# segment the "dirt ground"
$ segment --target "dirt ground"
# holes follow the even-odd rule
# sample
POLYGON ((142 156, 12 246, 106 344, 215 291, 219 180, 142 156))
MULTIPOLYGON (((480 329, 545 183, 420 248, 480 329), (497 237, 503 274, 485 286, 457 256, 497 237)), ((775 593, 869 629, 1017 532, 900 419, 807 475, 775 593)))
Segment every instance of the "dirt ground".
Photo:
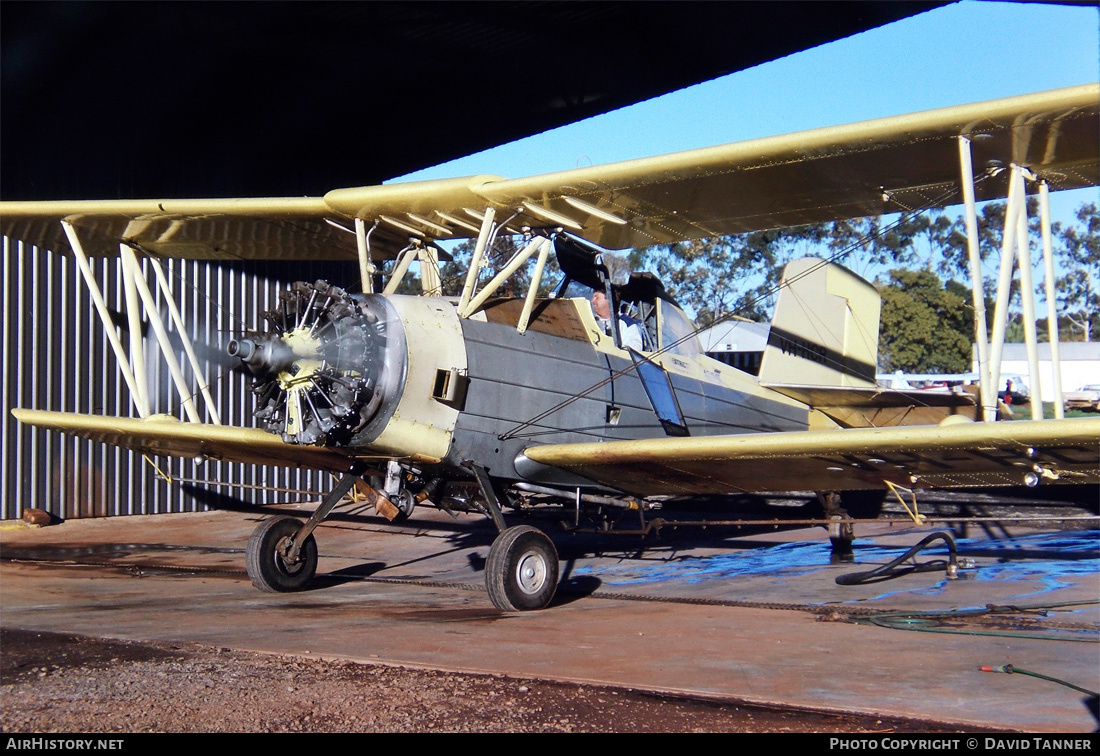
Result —
POLYGON ((631 690, 296 657, 269 656, 207 646, 139 643, 4 628, 0 633, 0 722, 5 733, 283 732, 686 732, 941 733, 961 731, 941 725, 893 719, 774 710, 734 703, 691 700, 631 690))

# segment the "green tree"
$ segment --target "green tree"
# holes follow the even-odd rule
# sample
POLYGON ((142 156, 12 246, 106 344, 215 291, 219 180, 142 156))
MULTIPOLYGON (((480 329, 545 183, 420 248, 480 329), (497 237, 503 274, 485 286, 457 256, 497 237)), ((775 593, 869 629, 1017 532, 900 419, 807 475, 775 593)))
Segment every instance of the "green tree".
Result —
POLYGON ((928 214, 903 216, 888 223, 878 216, 688 241, 635 251, 630 258, 634 268, 654 271, 683 306, 695 314, 697 324, 704 326, 731 314, 758 320, 767 320, 784 265, 794 259, 808 255, 832 258, 869 279, 885 267, 920 267, 930 270, 949 270, 945 249, 961 246, 965 263, 965 237, 960 220, 953 222, 939 210, 928 214))
POLYGON ((1066 273, 1056 283, 1056 297, 1064 316, 1081 335, 1083 341, 1090 341, 1094 329, 1100 328, 1100 213, 1095 202, 1078 207, 1076 215, 1079 224, 1061 230, 1058 256, 1066 273))
POLYGON ((692 240, 635 251, 628 260, 634 270, 650 270, 660 277, 671 295, 695 317, 697 324, 705 326, 731 315, 766 321, 784 265, 791 260, 820 250, 828 241, 829 225, 823 224, 692 240))
POLYGON ((970 370, 973 327, 973 313, 969 303, 969 291, 961 283, 950 281, 945 285, 933 271, 893 269, 890 273, 888 282, 879 286, 883 301, 881 315, 879 351, 880 368, 888 371, 901 370, 907 372, 964 372, 970 370))

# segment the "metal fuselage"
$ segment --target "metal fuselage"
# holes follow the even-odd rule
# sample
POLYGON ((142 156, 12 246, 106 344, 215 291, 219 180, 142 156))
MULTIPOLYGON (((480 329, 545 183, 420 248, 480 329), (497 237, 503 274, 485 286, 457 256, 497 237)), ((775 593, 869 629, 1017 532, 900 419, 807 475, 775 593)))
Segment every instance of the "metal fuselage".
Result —
MULTIPOLYGON (((400 398, 391 414, 372 423, 372 431, 355 439, 355 444, 389 451, 396 456, 436 462, 456 471, 472 461, 499 479, 561 485, 593 485, 590 481, 530 461, 521 454, 525 448, 538 444, 643 439, 666 435, 628 353, 614 345, 612 337, 602 331, 585 299, 541 300, 528 327, 522 334, 516 328, 522 300, 493 300, 470 318, 458 318, 453 298, 389 296, 404 328, 407 362, 400 398)), ((809 407, 759 386, 756 378, 704 356, 693 338, 651 356, 667 373, 690 435, 704 435, 805 430, 808 426, 809 407)), ((687 319, 666 305, 663 318, 687 319)), ((672 334, 662 332, 663 340, 671 344, 672 334)))

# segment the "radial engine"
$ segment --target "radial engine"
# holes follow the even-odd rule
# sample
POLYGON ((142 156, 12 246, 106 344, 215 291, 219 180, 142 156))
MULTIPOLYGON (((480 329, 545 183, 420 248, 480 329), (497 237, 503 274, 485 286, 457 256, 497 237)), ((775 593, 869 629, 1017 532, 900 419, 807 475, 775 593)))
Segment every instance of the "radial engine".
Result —
POLYGON ((261 427, 280 435, 286 443, 343 446, 365 441, 395 408, 403 382, 406 363, 404 332, 398 317, 386 299, 377 295, 352 294, 321 280, 311 284, 299 281, 281 295, 278 307, 261 314, 269 329, 265 332, 249 331, 244 338, 232 340, 226 348, 230 356, 238 357, 254 376, 253 391, 256 397, 255 417, 261 427))

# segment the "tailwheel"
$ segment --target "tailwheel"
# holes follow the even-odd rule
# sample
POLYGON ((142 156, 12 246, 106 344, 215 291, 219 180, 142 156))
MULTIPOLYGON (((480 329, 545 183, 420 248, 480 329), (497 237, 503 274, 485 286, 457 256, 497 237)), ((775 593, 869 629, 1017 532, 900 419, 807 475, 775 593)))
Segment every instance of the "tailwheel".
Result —
POLYGON ((515 526, 503 530, 493 542, 486 566, 486 583, 489 596, 494 606, 503 611, 524 611, 544 608, 549 605, 556 591, 559 573, 558 555, 552 542, 541 530, 528 526, 515 526))
POLYGON ((291 592, 303 589, 313 577, 317 569, 318 553, 315 539, 312 534, 307 537, 296 557, 288 557, 288 550, 292 547, 294 538, 302 527, 302 522, 292 517, 279 517, 266 520, 257 527, 250 537, 246 549, 246 570, 253 584, 260 590, 271 592, 291 592))

